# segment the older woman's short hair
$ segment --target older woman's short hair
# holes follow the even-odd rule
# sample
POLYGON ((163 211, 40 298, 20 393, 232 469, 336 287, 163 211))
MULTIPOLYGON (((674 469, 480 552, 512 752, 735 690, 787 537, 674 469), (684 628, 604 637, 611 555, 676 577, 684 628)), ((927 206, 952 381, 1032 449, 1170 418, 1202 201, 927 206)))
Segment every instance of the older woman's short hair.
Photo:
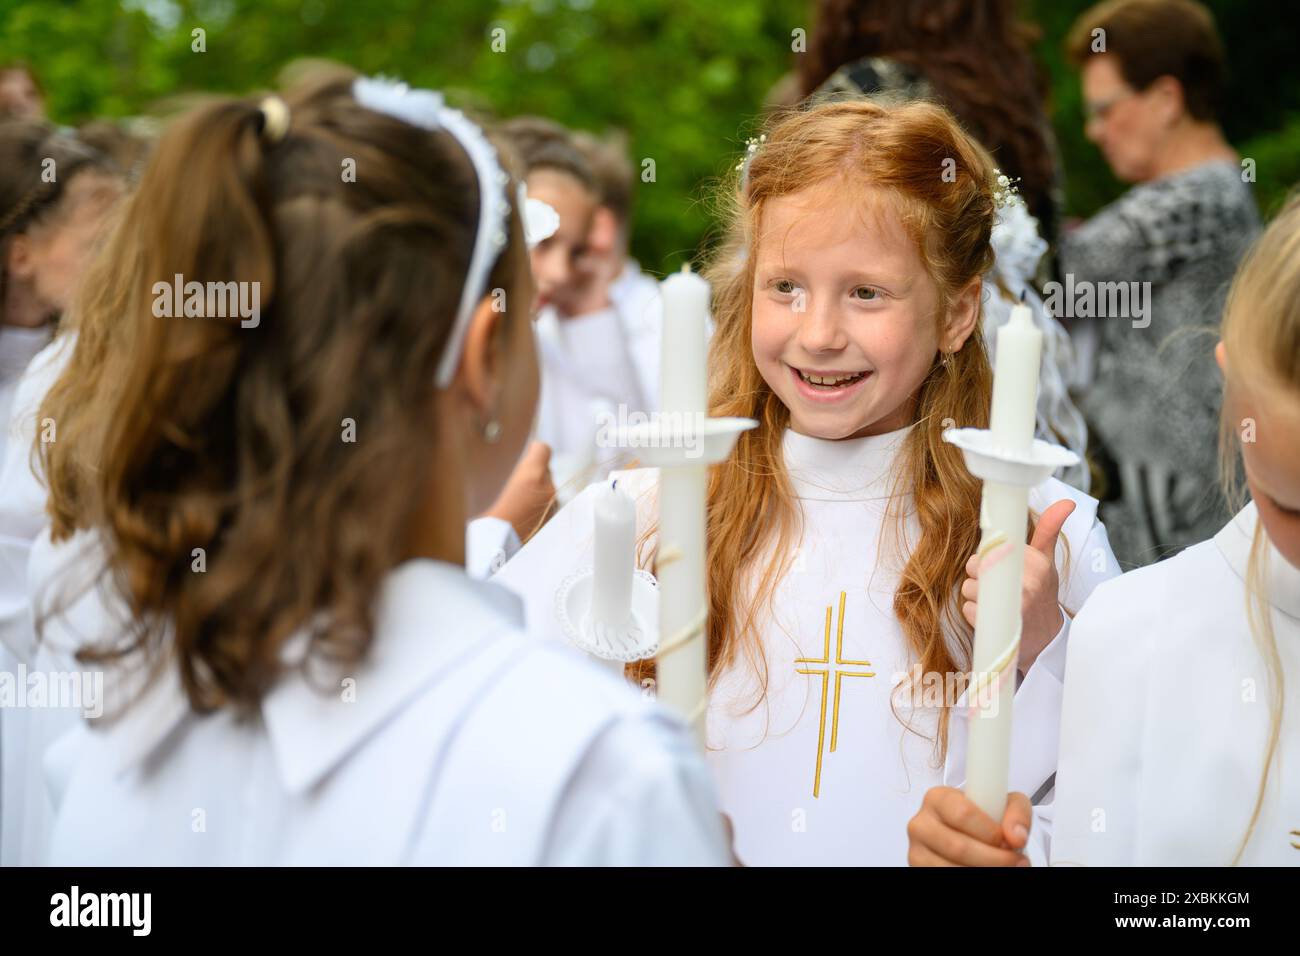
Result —
POLYGON ((1065 43, 1068 59, 1081 67, 1092 55, 1109 54, 1116 56, 1123 79, 1136 90, 1143 90, 1161 76, 1172 76, 1182 85, 1187 113, 1203 122, 1219 119, 1224 85, 1225 63, 1222 45, 1210 10, 1193 0, 1107 0, 1085 11, 1072 26, 1065 43))

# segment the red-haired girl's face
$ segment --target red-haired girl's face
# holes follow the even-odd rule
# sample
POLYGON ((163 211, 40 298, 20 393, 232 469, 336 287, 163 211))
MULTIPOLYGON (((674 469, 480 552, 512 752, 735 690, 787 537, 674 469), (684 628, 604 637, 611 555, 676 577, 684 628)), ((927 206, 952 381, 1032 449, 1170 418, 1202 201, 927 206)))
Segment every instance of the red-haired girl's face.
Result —
POLYGON ((790 411, 791 426, 799 433, 827 440, 886 433, 906 426, 914 420, 916 395, 935 359, 939 344, 937 323, 938 291, 892 204, 876 191, 849 190, 842 181, 835 180, 768 201, 763 209, 756 247, 751 334, 753 356, 762 377, 790 411))

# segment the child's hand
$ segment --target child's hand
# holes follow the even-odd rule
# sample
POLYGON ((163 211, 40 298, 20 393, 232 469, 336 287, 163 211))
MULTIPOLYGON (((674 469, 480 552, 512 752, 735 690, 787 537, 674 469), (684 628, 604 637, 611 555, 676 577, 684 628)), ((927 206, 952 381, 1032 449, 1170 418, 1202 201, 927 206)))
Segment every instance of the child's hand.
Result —
MULTIPOLYGON (((1071 499, 1061 499, 1045 510, 1037 523, 1031 542, 1025 548, 1022 608, 1023 620, 1018 666, 1022 673, 1027 672, 1038 656, 1057 634, 1064 622, 1058 598, 1059 578, 1055 563, 1056 543, 1063 524, 1077 506, 1071 499)), ((971 626, 975 627, 980 565, 978 555, 972 555, 966 566, 967 577, 962 586, 962 614, 971 626)))
POLYGON ((909 847, 908 861, 910 866, 1030 866, 1030 861, 1021 852, 1028 839, 1032 811, 1029 800, 1023 793, 1011 793, 1000 825, 980 809, 959 790, 947 787, 934 787, 927 792, 921 809, 908 823, 909 847))

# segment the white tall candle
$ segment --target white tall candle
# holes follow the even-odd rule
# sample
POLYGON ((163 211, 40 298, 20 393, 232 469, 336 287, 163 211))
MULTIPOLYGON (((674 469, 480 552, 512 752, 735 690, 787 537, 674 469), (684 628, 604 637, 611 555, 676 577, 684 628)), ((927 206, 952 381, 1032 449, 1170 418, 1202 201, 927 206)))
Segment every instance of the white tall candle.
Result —
MULTIPOLYGON (((972 668, 977 686, 986 690, 968 702, 975 708, 969 723, 966 794, 979 807, 1000 822, 1006 803, 1016 659, 1014 653, 1000 683, 991 672, 1020 630, 1024 545, 1028 517, 1027 488, 985 481, 981 506, 982 549, 999 538, 1011 545, 1002 559, 980 574, 972 668)), ((1027 306, 1017 305, 1009 321, 998 330, 991 424, 994 442, 1002 450, 1027 453, 1033 442, 1042 337, 1027 306)))
POLYGON ((663 321, 661 379, 661 411, 703 415, 707 406, 707 384, 706 361, 710 287, 703 278, 684 267, 682 271, 667 278, 661 284, 663 321))
POLYGON ((614 482, 596 492, 593 505, 595 526, 591 615, 592 624, 618 629, 625 627, 630 615, 635 559, 636 513, 634 500, 614 482))
POLYGON ((1012 310, 1010 318, 997 332, 996 359, 990 426, 995 444, 1005 450, 1023 454, 1029 451, 1033 439, 1036 417, 1037 391, 1043 334, 1034 326, 1031 309, 1019 303, 1012 310))
MULTIPOLYGON (((703 744, 703 720, 698 713, 706 694, 706 639, 702 634, 684 645, 671 649, 670 642, 680 639, 705 612, 705 531, 707 478, 706 465, 691 463, 661 469, 658 578, 660 593, 660 637, 668 651, 657 658, 657 699, 686 719, 697 718, 693 730, 703 744)), ((706 281, 686 269, 662 282, 664 321, 660 428, 696 429, 707 415, 707 325, 710 290, 706 281)))

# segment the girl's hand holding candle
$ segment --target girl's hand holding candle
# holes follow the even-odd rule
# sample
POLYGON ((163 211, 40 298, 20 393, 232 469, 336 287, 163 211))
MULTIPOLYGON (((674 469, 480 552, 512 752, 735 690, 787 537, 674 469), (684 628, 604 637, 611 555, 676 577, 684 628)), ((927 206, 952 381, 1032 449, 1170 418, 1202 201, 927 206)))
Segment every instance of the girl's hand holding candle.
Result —
POLYGON ((1010 793, 1000 824, 978 807, 960 790, 948 787, 936 787, 927 791, 921 810, 908 822, 909 849, 908 860, 910 866, 1030 866, 1030 860, 1021 853, 1028 839, 1033 812, 1028 797, 1020 793, 1010 793))
MULTIPOLYGON (((1018 667, 1021 673, 1027 672, 1041 652, 1056 636, 1064 622, 1059 600, 1059 577, 1055 562, 1055 550, 1061 528, 1076 506, 1073 500, 1063 499, 1056 502, 1040 516, 1030 544, 1021 546, 1024 550, 1022 605, 1023 622, 1018 667)), ((977 554, 971 556, 966 567, 967 577, 961 588, 963 601, 962 612, 966 620, 974 628, 977 613, 978 585, 981 567, 987 567, 1004 555, 1007 544, 990 553, 981 563, 977 554)))

